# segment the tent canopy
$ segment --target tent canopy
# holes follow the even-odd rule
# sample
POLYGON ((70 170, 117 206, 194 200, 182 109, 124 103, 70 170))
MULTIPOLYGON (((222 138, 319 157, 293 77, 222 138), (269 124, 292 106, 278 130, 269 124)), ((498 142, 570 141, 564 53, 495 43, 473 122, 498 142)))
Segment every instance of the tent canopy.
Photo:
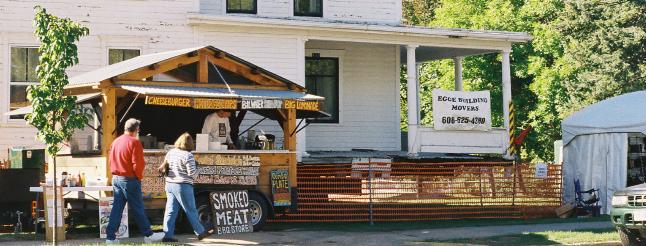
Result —
POLYGON ((563 120, 562 124, 563 138, 564 145, 568 145, 576 136, 581 135, 604 133, 642 133, 646 134, 646 110, 642 107, 646 106, 646 91, 638 91, 614 97, 593 104, 577 112, 563 120))

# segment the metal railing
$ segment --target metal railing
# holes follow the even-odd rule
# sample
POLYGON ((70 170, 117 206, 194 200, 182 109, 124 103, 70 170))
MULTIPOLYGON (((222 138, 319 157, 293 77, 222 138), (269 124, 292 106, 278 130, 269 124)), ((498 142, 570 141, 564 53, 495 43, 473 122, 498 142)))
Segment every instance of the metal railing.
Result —
POLYGON ((371 163, 367 165, 339 164, 298 165, 298 213, 279 215, 271 221, 281 222, 398 221, 443 220, 474 218, 528 218, 554 216, 554 209, 561 205, 561 165, 548 165, 547 176, 542 178, 535 177, 535 166, 528 164, 515 165, 510 162, 478 162, 406 163, 371 163))

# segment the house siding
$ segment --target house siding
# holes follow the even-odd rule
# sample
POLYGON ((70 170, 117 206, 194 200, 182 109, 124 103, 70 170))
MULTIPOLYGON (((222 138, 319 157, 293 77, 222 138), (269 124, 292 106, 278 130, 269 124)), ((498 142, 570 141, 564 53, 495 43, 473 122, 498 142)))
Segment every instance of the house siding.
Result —
MULTIPOLYGON (((397 74, 398 61, 397 46, 391 45, 363 44, 357 43, 309 41, 306 45, 307 50, 314 51, 342 51, 343 55, 340 59, 342 65, 340 77, 340 124, 312 124, 307 129, 307 151, 324 150, 331 150, 340 151, 355 148, 363 148, 394 151, 401 149, 401 139, 399 121, 399 74, 397 74)), ((322 52, 321 57, 325 56, 322 52)))
MULTIPOLYGON (((323 18, 334 21, 380 22, 397 24, 401 22, 401 17, 402 5, 401 0, 323 0, 323 18)), ((281 18, 294 17, 293 12, 293 0, 258 0, 257 11, 257 15, 244 14, 242 15, 267 17, 276 17, 281 18)), ((218 15, 226 15, 226 0, 200 0, 200 13, 218 15)), ((236 16, 241 14, 232 14, 236 16)))
MULTIPOLYGON (((199 5, 200 11, 224 11, 222 2, 191 0, 149 0, 145 1, 125 0, 112 1, 108 4, 103 1, 87 1, 58 0, 40 3, 50 13, 77 21, 90 28, 90 35, 82 38, 79 43, 79 64, 69 69, 68 74, 72 76, 108 65, 107 48, 125 48, 138 49, 144 54, 204 45, 213 45, 298 83, 303 84, 304 72, 301 63, 303 59, 302 43, 307 33, 283 33, 269 29, 259 31, 219 26, 188 26, 186 15, 191 12, 195 12, 199 5)), ((397 58, 395 45, 380 45, 339 42, 307 41, 306 49, 322 49, 345 50, 341 92, 341 123, 336 125, 313 124, 306 129, 307 135, 306 140, 308 150, 348 150, 352 148, 370 148, 382 150, 398 150, 400 145, 399 123, 397 58)), ((33 11, 34 1, 14 1, 0 0, 0 101, 0 112, 8 111, 10 68, 9 60, 10 46, 37 46, 38 42, 33 33, 33 11)), ((12 146, 43 147, 35 138, 36 130, 26 125, 24 121, 10 121, 3 113, 0 117, 0 160, 8 158, 6 149, 12 146)), ((276 0, 259 3, 259 11, 266 16, 278 16, 291 15, 292 0, 276 0)), ((276 122, 266 121, 256 128, 282 137, 282 131, 276 122)), ((357 9, 350 1, 326 1, 326 9, 340 9, 344 6, 357 9)), ((78 143, 89 143, 92 132, 88 129, 83 129, 74 136, 78 143)), ((245 129, 261 118, 257 115, 249 114, 240 129, 245 129)), ((398 1, 363 1, 363 4, 380 5, 398 1)), ((371 18, 385 20, 387 14, 379 14, 383 16, 371 18)), ((84 150, 90 146, 81 146, 84 150)), ((282 146, 282 138, 278 144, 282 146)))

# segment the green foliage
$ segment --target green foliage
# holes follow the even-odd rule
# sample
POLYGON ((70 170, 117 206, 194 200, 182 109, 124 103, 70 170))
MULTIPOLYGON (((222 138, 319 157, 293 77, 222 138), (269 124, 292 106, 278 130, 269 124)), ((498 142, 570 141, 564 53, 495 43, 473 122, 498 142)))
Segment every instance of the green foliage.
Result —
MULTIPOLYGON (((531 159, 551 160, 553 156, 553 142, 561 137, 561 121, 567 116, 592 103, 617 95, 646 88, 646 17, 646 1, 642 0, 491 0, 441 0, 430 10, 433 14, 424 14, 433 18, 427 26, 528 32, 534 38, 528 43, 514 45, 511 55, 512 65, 512 94, 516 109, 517 126, 532 125, 534 130, 527 136, 524 157, 531 159)), ((480 55, 466 58, 464 62, 464 81, 466 90, 490 90, 492 98, 492 120, 494 126, 500 126, 502 121, 500 55, 480 55)), ((429 96, 432 88, 452 89, 454 80, 451 60, 429 62, 421 68, 422 108, 425 112, 421 121, 425 124, 432 124, 429 96)), ((402 79, 402 93, 405 93, 406 79, 402 79)), ((403 100, 402 109, 407 106, 403 100)))
POLYGON ((75 43, 80 37, 88 34, 90 30, 68 19, 63 19, 47 13, 45 9, 35 6, 35 33, 41 42, 40 49, 39 65, 36 69, 40 84, 28 88, 28 98, 32 105, 33 111, 25 117, 28 122, 38 129, 38 137, 47 144, 47 150, 49 154, 54 155, 60 150, 60 144, 72 136, 74 129, 80 129, 85 125, 89 118, 85 110, 76 104, 76 96, 63 96, 64 88, 69 82, 65 69, 78 63, 77 47, 75 43))

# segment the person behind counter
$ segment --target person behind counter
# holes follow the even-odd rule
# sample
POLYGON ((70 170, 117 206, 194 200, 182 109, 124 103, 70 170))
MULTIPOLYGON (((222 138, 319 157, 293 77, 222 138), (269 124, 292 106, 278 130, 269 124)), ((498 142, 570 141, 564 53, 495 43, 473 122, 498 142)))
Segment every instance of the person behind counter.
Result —
POLYGON ((134 215, 134 219, 143 235, 144 235, 144 243, 157 242, 163 239, 164 233, 153 233, 149 220, 145 215, 141 185, 145 163, 142 143, 136 137, 139 132, 140 121, 132 118, 126 121, 124 134, 115 139, 110 147, 109 156, 109 162, 112 175, 112 182, 114 197, 113 206, 110 213, 108 225, 106 229, 106 244, 119 244, 119 240, 116 237, 115 232, 119 228, 121 221, 122 213, 126 204, 131 208, 134 215))
POLYGON ((231 111, 223 110, 217 110, 217 111, 207 116, 204 122, 201 134, 209 134, 209 141, 213 141, 227 144, 229 149, 235 149, 235 145, 234 145, 230 135, 231 132, 229 119, 231 116, 231 111))
POLYGON ((200 223, 197 212, 193 188, 193 180, 197 175, 197 167, 193 155, 190 151, 194 149, 193 139, 190 134, 184 133, 174 143, 175 148, 169 151, 166 155, 164 163, 159 167, 159 171, 166 174, 166 183, 165 187, 167 199, 163 223, 165 235, 162 242, 179 242, 173 237, 176 219, 179 212, 180 206, 184 211, 193 229, 199 240, 206 238, 212 234, 211 230, 206 230, 200 223), (165 166, 168 163, 167 170, 165 166))

